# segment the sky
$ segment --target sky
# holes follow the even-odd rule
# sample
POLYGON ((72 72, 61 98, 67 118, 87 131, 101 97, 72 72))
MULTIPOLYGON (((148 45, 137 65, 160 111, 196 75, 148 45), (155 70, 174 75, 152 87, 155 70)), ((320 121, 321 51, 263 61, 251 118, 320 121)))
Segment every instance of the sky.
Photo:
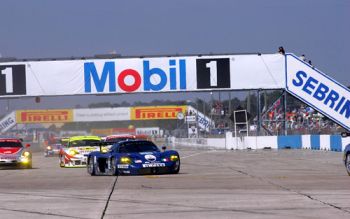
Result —
MULTIPOLYGON (((283 46, 286 51, 298 55, 304 54, 319 69, 344 85, 350 85, 349 76, 350 63, 347 58, 350 50, 350 0, 295 0, 291 1, 271 0, 178 0, 174 1, 160 0, 106 0, 102 1, 88 0, 62 0, 58 1, 36 0, 1 0, 0 27, 0 51, 1 57, 15 57, 19 59, 32 58, 50 58, 92 56, 99 54, 117 53, 126 56, 185 54, 232 53, 276 53, 279 46, 283 46)), ((29 107, 35 104, 32 99, 17 100, 10 101, 11 108, 29 107)), ((2 99, 0 103, 0 114, 8 106, 7 102, 2 99)), ((55 105, 61 98, 47 99, 47 104, 55 105)), ((128 100, 127 95, 123 95, 117 101, 128 100)), ((113 97, 104 97, 108 100, 113 97)))

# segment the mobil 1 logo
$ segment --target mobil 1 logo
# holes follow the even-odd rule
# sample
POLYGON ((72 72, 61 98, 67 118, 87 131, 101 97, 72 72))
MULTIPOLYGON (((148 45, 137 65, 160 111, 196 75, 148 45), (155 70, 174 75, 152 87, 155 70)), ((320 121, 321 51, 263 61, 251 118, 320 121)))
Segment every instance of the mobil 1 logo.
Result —
POLYGON ((196 61, 197 73, 197 88, 201 89, 212 88, 230 88, 230 62, 229 58, 220 58, 216 59, 197 59, 196 61))
POLYGON ((21 95, 26 94, 26 78, 25 65, 0 65, 0 95, 21 95))

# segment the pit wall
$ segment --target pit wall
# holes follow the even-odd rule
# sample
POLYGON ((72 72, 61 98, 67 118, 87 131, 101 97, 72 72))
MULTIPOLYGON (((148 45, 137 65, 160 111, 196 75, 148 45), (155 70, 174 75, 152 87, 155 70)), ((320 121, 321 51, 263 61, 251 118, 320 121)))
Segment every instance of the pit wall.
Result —
POLYGON ((199 148, 208 149, 221 149, 230 150, 237 149, 239 150, 250 149, 305 149, 320 150, 339 151, 343 151, 346 146, 350 143, 350 137, 346 138, 343 138, 339 135, 299 135, 277 136, 257 136, 241 137, 237 138, 233 137, 231 132, 227 132, 225 138, 189 138, 191 139, 183 138, 173 138, 171 142, 177 145, 199 148))

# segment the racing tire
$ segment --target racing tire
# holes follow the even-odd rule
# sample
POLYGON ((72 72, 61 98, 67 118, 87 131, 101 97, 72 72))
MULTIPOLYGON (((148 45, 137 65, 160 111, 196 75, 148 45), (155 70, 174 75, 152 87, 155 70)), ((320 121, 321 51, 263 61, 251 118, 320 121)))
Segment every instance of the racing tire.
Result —
POLYGON ((91 176, 95 176, 96 174, 96 167, 93 155, 92 157, 88 157, 87 166, 87 171, 91 176))
POLYGON ((179 163, 176 169, 172 170, 171 173, 172 174, 178 174, 179 173, 181 164, 180 159, 179 160, 178 159, 179 163))
POLYGON ((65 166, 65 164, 62 156, 60 156, 59 160, 59 164, 61 168, 64 168, 65 166))
POLYGON ((111 164, 110 162, 111 168, 111 173, 113 176, 117 176, 118 174, 118 170, 116 164, 115 159, 113 156, 111 159, 111 164))
POLYGON ((345 166, 348 174, 350 177, 350 153, 347 153, 345 161, 345 166))
POLYGON ((26 165, 26 169, 32 169, 32 162, 31 162, 26 165))
POLYGON ((32 162, 31 162, 27 164, 21 164, 17 166, 18 168, 23 169, 32 169, 32 162))

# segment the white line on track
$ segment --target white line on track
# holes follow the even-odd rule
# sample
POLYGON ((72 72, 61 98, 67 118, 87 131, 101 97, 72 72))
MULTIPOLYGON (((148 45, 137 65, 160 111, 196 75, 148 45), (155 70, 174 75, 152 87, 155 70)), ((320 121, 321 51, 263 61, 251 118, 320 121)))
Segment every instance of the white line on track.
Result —
POLYGON ((186 156, 180 158, 183 159, 184 159, 195 156, 202 154, 212 152, 210 151, 203 151, 205 152, 201 152, 193 154, 186 156))

